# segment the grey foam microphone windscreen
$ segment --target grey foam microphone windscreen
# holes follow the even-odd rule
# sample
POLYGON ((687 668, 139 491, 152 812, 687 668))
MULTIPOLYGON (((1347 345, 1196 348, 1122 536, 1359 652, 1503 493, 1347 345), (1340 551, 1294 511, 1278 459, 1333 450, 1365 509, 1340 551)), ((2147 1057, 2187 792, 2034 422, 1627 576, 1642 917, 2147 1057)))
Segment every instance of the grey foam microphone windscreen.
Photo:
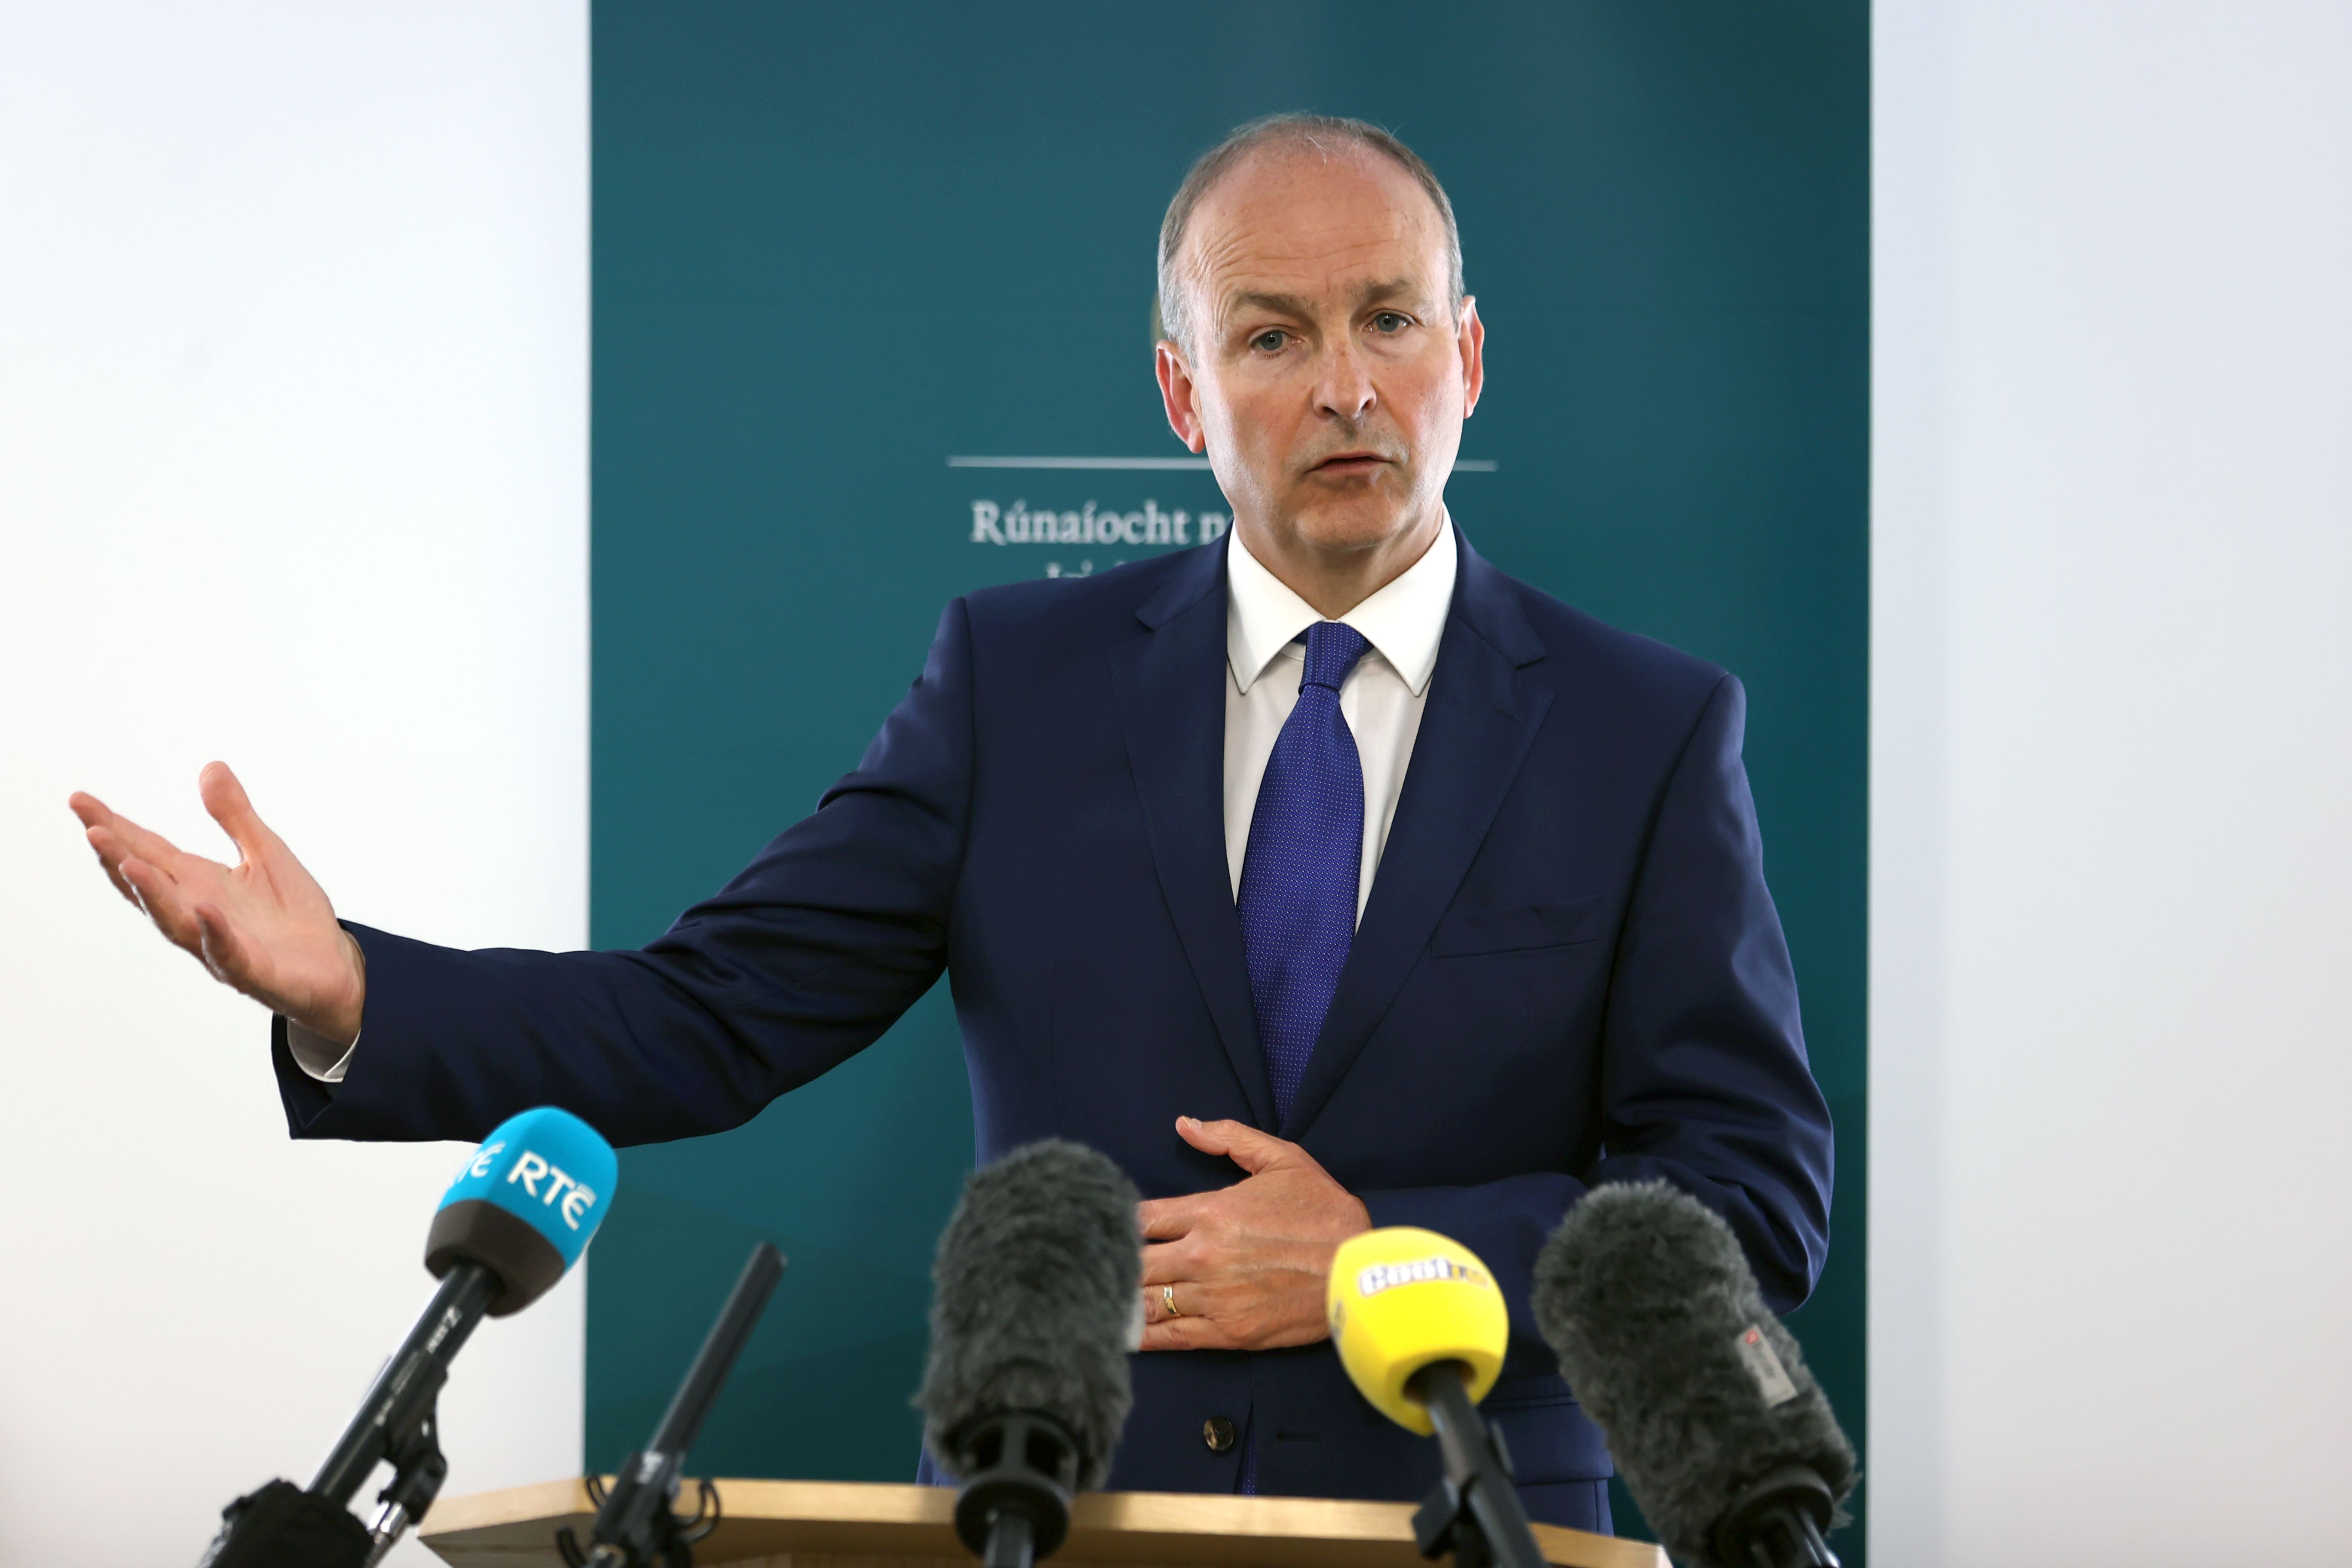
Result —
POLYGON ((1538 1257, 1533 1296, 1536 1320, 1577 1397, 1603 1432, 1626 1484, 1666 1549, 1683 1563, 1716 1563, 1717 1530, 1734 1500, 1779 1471, 1802 1466, 1818 1474, 1834 1501, 1843 1501, 1855 1479, 1855 1456, 1793 1338, 1765 1306, 1753 1274, 1728 1225, 1696 1199, 1663 1181, 1598 1186, 1575 1205, 1538 1257))
POLYGON ((970 1176, 936 1255, 929 1363, 916 1404, 925 1416, 925 1440, 935 1459, 953 1470, 955 1436, 976 1421, 1012 1411, 1050 1415, 1069 1430, 1079 1450, 1079 1486, 1099 1487, 1132 1402, 1128 1351, 1139 1304, 1140 1246, 1135 1187, 1106 1155, 1073 1142, 1049 1140, 1024 1145, 970 1176))

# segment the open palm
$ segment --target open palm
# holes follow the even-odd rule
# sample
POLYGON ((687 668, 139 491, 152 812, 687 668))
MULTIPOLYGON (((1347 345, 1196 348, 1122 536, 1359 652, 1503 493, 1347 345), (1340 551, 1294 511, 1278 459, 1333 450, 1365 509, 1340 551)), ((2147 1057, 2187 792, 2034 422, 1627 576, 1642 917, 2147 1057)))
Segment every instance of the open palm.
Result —
POLYGON ((200 798, 239 850, 239 862, 232 867, 179 849, 167 839, 116 813, 89 794, 78 793, 68 801, 104 870, 117 890, 144 912, 169 941, 196 957, 215 978, 331 1041, 349 1042, 358 1035, 364 996, 364 970, 357 944, 340 928, 326 893, 278 836, 261 821, 231 769, 214 761, 199 775, 200 798))

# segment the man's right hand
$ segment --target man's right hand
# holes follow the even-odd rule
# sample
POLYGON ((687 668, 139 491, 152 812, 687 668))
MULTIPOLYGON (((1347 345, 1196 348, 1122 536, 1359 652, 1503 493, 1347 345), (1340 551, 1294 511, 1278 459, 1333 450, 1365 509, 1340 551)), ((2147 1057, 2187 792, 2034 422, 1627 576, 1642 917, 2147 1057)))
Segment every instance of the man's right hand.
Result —
POLYGON ((326 894, 278 837, 262 823, 233 773, 224 763, 213 762, 198 776, 202 803, 239 849, 240 862, 232 868, 184 851, 82 792, 68 801, 106 874, 118 891, 146 913, 166 938, 195 957, 217 979, 331 1042, 347 1045, 360 1035, 366 985, 363 958, 356 942, 340 927, 326 894))

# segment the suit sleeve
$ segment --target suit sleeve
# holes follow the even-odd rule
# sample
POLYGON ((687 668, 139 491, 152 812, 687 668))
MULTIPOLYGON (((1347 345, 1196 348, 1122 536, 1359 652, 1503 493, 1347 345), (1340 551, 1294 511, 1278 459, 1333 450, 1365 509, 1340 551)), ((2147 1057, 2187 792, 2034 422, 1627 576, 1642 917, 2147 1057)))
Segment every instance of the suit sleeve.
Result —
POLYGON ((340 1084, 312 1079, 291 1058, 282 1018, 273 1023, 273 1059, 291 1132, 298 1137, 385 1140, 478 1139, 507 1116, 533 1105, 557 1104, 583 1117, 617 1145, 657 1142, 721 1131, 747 1121, 776 1096, 816 1078, 875 1040, 936 981, 945 965, 947 920, 964 852, 973 759, 969 619, 961 600, 945 613, 922 672, 854 771, 827 792, 814 813, 772 842, 739 877, 640 952, 551 953, 515 950, 456 951, 350 925, 366 954, 368 984, 362 1042, 340 1084))
POLYGON ((1587 1172, 1533 1173, 1480 1186, 1360 1194, 1376 1225, 1419 1224, 1461 1239, 1494 1268, 1512 1307, 1514 1333, 1536 1333, 1529 1305, 1535 1254, 1570 1206, 1595 1184, 1663 1178, 1697 1196, 1730 1223, 1776 1312, 1801 1305, 1817 1279, 1827 1250, 1832 1152, 1830 1115, 1806 1059, 1795 982, 1781 926, 1764 880, 1760 839, 1741 754, 1746 698, 1737 679, 1726 674, 1711 693, 1662 793, 1620 937, 1601 1037, 1602 1155, 1587 1172))

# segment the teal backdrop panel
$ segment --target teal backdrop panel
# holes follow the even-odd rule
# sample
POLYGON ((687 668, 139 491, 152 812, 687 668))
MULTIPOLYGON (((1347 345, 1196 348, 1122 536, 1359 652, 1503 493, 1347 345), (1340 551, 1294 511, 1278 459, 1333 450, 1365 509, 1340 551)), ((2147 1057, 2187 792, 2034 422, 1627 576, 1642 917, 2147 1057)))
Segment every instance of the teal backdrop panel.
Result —
MULTIPOLYGON (((1448 500, 1473 542, 1505 569, 1600 616, 1727 665, 1751 692, 1748 757, 1803 994, 1810 1047, 1840 1128, 1835 1245, 1821 1290, 1793 1322, 1850 1428, 1863 1421, 1868 47, 1865 2, 1547 4, 822 5, 604 0, 593 8, 593 937, 600 947, 640 944, 725 879, 849 768, 916 671, 945 601, 987 583, 1097 570, 1220 527, 1225 504, 1202 471, 954 466, 951 458, 1182 458, 1158 409, 1148 333, 1157 223, 1189 159, 1239 121, 1293 107, 1360 116, 1393 128, 1430 160, 1453 194, 1488 338, 1489 381, 1448 500)), ((971 1156, 970 1101, 944 986, 866 1054, 726 1135, 629 1152, 589 1278, 586 1461, 606 1467, 643 1439, 752 1241, 773 1239, 793 1263, 695 1458, 708 1473, 888 1479, 912 1476, 930 1250, 971 1156)))

